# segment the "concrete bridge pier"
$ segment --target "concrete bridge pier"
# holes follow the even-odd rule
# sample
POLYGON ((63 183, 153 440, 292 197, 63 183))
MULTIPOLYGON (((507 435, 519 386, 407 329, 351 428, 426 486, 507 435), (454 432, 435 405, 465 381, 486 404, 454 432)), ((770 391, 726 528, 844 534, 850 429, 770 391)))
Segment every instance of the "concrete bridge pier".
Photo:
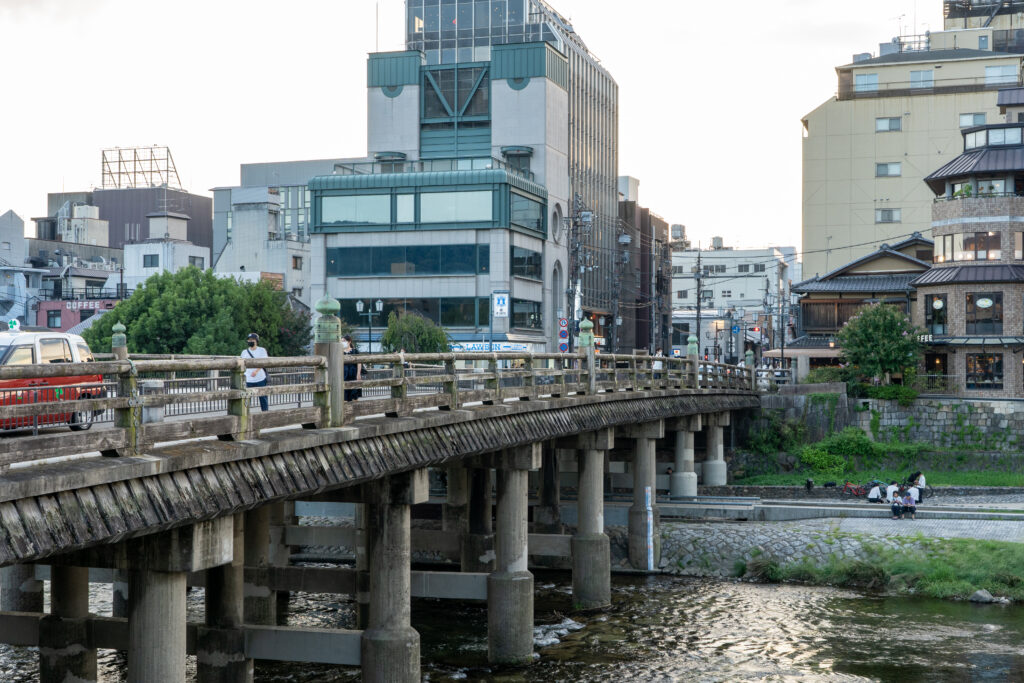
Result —
POLYGON ((96 649, 89 647, 89 580, 87 567, 66 566, 56 565, 51 568, 51 613, 40 622, 39 670, 41 683, 93 682, 98 680, 96 649))
POLYGON ((205 587, 205 625, 199 628, 197 635, 197 678, 199 683, 252 683, 254 674, 253 660, 245 658, 245 637, 242 628, 244 621, 244 513, 233 515, 232 562, 207 569, 205 587))
POLYGON ((493 508, 491 489, 491 470, 487 467, 474 467, 469 470, 469 482, 468 533, 463 533, 460 556, 461 571, 473 573, 485 573, 493 570, 495 552, 492 520, 493 508))
POLYGON ((245 623, 260 625, 276 625, 276 596, 269 586, 271 506, 266 505, 244 513, 244 563, 251 573, 246 579, 244 594, 244 615, 245 623))
POLYGON ((630 563, 634 568, 651 571, 657 569, 660 558, 660 542, 659 519, 656 498, 656 441, 665 437, 664 420, 657 421, 630 426, 622 431, 627 437, 635 440, 635 446, 633 464, 633 503, 629 511, 629 522, 628 535, 630 563))
POLYGON ((553 442, 547 442, 543 448, 542 464, 538 478, 538 503, 533 510, 534 516, 534 529, 537 533, 548 534, 563 534, 563 528, 560 512, 560 471, 557 451, 553 442))
POLYGON ((694 466, 694 434, 702 429, 701 415, 675 419, 665 426, 675 433, 674 469, 670 479, 670 497, 695 497, 697 493, 697 477, 694 466))
MULTIPOLYGON (((269 535, 270 541, 268 555, 268 562, 271 567, 289 567, 291 560, 291 549, 285 542, 285 527, 297 524, 297 519, 294 514, 294 501, 288 501, 270 504, 269 535)), ((275 601, 275 624, 286 624, 290 595, 289 591, 277 589, 274 593, 275 601)))
POLYGON ((528 472, 540 468, 542 456, 542 444, 536 443, 528 446, 506 450, 494 459, 498 473, 497 532, 495 538, 495 569, 487 579, 488 607, 488 660, 500 664, 530 664, 533 660, 533 628, 534 578, 528 570, 528 472))
POLYGON ((446 475, 446 498, 442 508, 442 530, 461 536, 467 530, 469 509, 469 472, 463 464, 457 463, 444 468, 446 475))
POLYGON ((364 497, 366 509, 369 573, 369 622, 361 641, 362 679, 370 683, 412 683, 420 681, 420 636, 411 626, 411 505, 428 501, 429 495, 428 470, 423 469, 394 476, 363 486, 364 497))
POLYGON ((724 457, 724 428, 730 424, 730 412, 723 412, 707 416, 706 422, 707 434, 707 452, 706 459, 703 465, 703 478, 705 486, 723 486, 727 484, 727 467, 724 457))
POLYGON ((577 530, 571 541, 573 569, 573 604, 578 609, 593 609, 608 606, 611 602, 610 577, 611 567, 609 538, 604 532, 604 477, 606 453, 614 447, 614 428, 580 435, 576 440, 579 461, 578 510, 578 521, 577 530))
POLYGON ((0 569, 0 610, 7 612, 42 612, 44 604, 43 582, 35 578, 35 564, 15 564, 0 569))

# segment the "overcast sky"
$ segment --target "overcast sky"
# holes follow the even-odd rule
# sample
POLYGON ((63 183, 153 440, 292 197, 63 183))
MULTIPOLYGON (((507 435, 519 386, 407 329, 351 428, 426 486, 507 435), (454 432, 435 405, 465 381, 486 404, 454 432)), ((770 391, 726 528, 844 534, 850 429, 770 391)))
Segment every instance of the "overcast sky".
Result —
MULTIPOLYGON (((365 58, 368 52, 404 49, 404 0, 379 0, 379 41, 375 30, 376 0, 0 0, 0 61, 3 65, 0 140, 0 213, 11 207, 25 219, 45 214, 47 192, 87 189, 101 184, 101 150, 109 146, 169 145, 185 188, 198 193, 238 183, 240 162, 360 156, 366 152, 365 58)), ((549 0, 565 14, 620 86, 620 173, 640 178, 640 202, 673 223, 685 223, 692 238, 706 243, 713 234, 736 246, 800 245, 801 117, 835 94, 835 65, 848 63, 855 52, 872 52, 896 34, 942 29, 941 0, 716 0, 549 0)))

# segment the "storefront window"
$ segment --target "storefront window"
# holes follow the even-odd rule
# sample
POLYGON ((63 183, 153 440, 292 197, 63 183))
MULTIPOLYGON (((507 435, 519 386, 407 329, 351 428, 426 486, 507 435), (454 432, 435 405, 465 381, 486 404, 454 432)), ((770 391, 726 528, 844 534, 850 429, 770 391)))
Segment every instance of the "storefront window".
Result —
POLYGON ((929 333, 935 335, 943 335, 947 334, 947 297, 944 293, 940 295, 927 295, 925 298, 925 325, 929 333))
POLYGON ((966 294, 966 334, 1001 334, 1003 318, 1002 292, 980 292, 966 294))
POLYGON ((1003 388, 1003 354, 966 354, 966 388, 978 390, 999 390, 1003 388))
POLYGON ((969 233, 964 236, 964 244, 965 260, 999 260, 1001 257, 1001 234, 993 232, 987 232, 985 233, 969 233))
POLYGON ((541 303, 525 300, 517 299, 513 299, 512 304, 512 309, 513 327, 523 329, 542 329, 543 325, 542 320, 541 303))

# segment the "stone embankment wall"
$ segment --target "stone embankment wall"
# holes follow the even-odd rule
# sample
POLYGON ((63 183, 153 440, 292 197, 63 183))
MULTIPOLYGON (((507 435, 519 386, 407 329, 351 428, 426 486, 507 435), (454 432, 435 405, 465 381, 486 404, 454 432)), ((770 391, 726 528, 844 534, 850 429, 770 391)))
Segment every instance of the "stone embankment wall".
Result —
MULTIPOLYGON (((698 496, 726 496, 753 497, 769 500, 816 499, 841 500, 845 499, 838 488, 843 484, 839 482, 836 488, 822 488, 824 480, 817 478, 813 490, 807 491, 803 486, 747 486, 699 487, 698 496)), ((1017 487, 982 487, 953 486, 940 488, 937 495, 942 499, 987 496, 1021 495, 1024 489, 1017 487)))
MULTIPOLYGON (((864 559, 868 554, 868 546, 875 551, 914 552, 921 546, 913 537, 858 536, 845 534, 835 534, 817 529, 804 529, 788 524, 694 522, 690 523, 662 523, 662 546, 660 568, 662 572, 682 576, 727 578, 737 576, 737 562, 748 563, 760 554, 783 565, 805 561, 824 566, 833 558, 844 560, 864 559)), ((611 540, 613 569, 629 567, 627 531, 624 527, 612 527, 607 530, 611 540)))

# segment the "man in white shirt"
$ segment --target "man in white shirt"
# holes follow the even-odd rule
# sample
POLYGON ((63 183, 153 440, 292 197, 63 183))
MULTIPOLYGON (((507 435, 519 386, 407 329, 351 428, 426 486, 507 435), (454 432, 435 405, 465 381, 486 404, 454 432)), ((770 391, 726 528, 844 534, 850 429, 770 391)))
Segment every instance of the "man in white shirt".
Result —
MULTIPOLYGON (((267 350, 259 345, 259 336, 255 333, 250 333, 247 339, 247 348, 239 355, 243 358, 250 359, 269 358, 267 350)), ((246 385, 248 388, 259 387, 265 387, 267 384, 267 374, 265 370, 261 368, 247 368, 246 373, 246 385)), ((259 398, 260 407, 263 412, 267 412, 269 408, 268 396, 262 395, 259 398)))
POLYGON ((870 490, 867 495, 868 502, 881 503, 881 493, 879 484, 875 484, 870 490))
POLYGON ((894 502, 897 495, 899 489, 898 484, 893 480, 886 489, 886 502, 890 503, 894 502))

